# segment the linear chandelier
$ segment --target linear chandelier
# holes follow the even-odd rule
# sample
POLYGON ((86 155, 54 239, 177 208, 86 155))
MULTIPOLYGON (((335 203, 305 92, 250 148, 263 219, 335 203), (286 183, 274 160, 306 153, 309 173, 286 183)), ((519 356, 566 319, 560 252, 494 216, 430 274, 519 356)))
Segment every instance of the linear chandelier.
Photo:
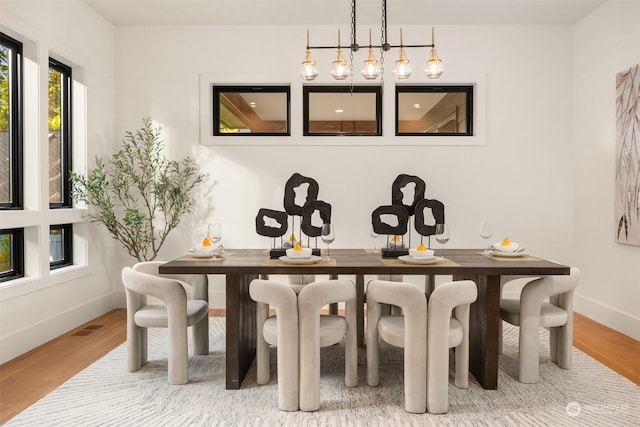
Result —
MULTIPOLYGON (((438 58, 434 41, 434 31, 432 27, 432 39, 431 44, 408 45, 403 44, 403 38, 402 29, 400 29, 400 45, 392 45, 387 40, 387 13, 386 0, 382 0, 381 23, 381 41, 379 45, 372 45, 371 28, 369 32, 368 56, 363 65, 361 73, 366 80, 376 80, 380 75, 382 81, 384 77, 384 53, 393 48, 399 48, 399 57, 395 62, 393 73, 396 78, 400 80, 408 79, 412 72, 411 65, 405 54, 405 48, 431 48, 431 52, 424 71, 427 77, 431 79, 437 79, 442 75, 444 70, 442 61, 438 58), (374 49, 380 49, 380 60, 375 59, 374 49)), ((307 81, 313 81, 319 73, 315 61, 311 56, 311 49, 337 49, 337 54, 330 73, 335 80, 344 80, 350 76, 353 80, 353 53, 358 51, 361 47, 356 41, 356 0, 351 0, 351 24, 350 45, 341 47, 340 30, 338 30, 338 46, 311 46, 309 40, 309 30, 307 33, 305 59, 301 63, 300 76, 307 81), (347 68, 347 62, 342 55, 342 48, 348 49, 350 53, 350 63, 347 68)))

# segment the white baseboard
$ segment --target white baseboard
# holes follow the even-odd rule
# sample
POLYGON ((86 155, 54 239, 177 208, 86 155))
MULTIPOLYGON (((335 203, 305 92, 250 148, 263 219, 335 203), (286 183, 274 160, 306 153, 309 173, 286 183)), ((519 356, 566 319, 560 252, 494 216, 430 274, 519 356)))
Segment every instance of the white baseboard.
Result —
POLYGON ((636 340, 640 341, 640 319, 634 317, 618 310, 583 296, 575 294, 574 299, 574 311, 583 315, 595 321, 611 328, 636 340))
POLYGON ((10 360, 35 348, 65 333, 110 311, 115 308, 115 301, 113 293, 92 300, 34 324, 28 326, 11 334, 5 336, 0 339, 0 364, 6 363, 10 360))

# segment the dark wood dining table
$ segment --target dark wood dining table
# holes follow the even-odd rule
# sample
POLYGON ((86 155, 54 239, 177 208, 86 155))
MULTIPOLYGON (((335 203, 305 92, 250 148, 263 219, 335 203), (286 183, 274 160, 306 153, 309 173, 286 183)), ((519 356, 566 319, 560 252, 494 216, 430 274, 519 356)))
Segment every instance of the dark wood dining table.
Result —
MULTIPOLYGON (((568 275, 571 267, 530 255, 510 258, 489 256, 479 249, 448 249, 444 251, 445 261, 431 264, 408 264, 396 259, 382 258, 380 254, 364 249, 332 249, 330 253, 333 262, 320 261, 312 264, 288 264, 276 259, 269 259, 268 251, 259 249, 227 249, 224 260, 198 259, 187 256, 160 265, 159 273, 174 274, 197 274, 226 275, 226 389, 239 389, 246 374, 255 356, 256 336, 255 302, 249 297, 249 285, 253 279, 270 275, 310 274, 331 276, 354 275, 358 298, 358 318, 363 320, 364 294, 364 275, 424 275, 428 276, 449 275, 455 280, 474 280, 478 288, 478 299, 471 305, 470 322, 470 370, 484 389, 497 389, 498 367, 498 331, 501 326, 499 310, 500 296, 500 277, 507 275, 541 276, 546 275, 568 275)), ((363 322, 358 321, 358 336, 363 337, 363 322)))

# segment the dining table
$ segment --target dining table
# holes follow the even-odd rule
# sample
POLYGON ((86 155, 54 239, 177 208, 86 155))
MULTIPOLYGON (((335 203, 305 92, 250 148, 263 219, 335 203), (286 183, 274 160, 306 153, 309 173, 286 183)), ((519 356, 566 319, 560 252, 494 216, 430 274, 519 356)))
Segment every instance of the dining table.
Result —
POLYGON ((365 292, 365 275, 424 275, 432 280, 436 276, 451 276, 453 280, 472 280, 477 284, 478 298, 470 307, 470 332, 469 336, 470 356, 470 371, 484 389, 495 390, 498 386, 498 344, 499 330, 502 326, 500 318, 501 276, 523 276, 568 275, 571 267, 530 254, 515 256, 496 256, 481 249, 445 249, 442 260, 434 262, 413 262, 405 258, 384 258, 372 249, 331 249, 331 260, 313 258, 313 262, 290 262, 286 259, 270 258, 268 249, 227 249, 222 257, 217 259, 197 258, 189 254, 163 264, 159 268, 160 274, 201 274, 225 276, 226 341, 226 389, 239 389, 255 357, 256 339, 256 306, 249 294, 249 287, 252 280, 259 278, 267 278, 271 275, 328 275, 331 279, 343 275, 353 276, 357 292, 358 326, 359 343, 363 344, 365 292))

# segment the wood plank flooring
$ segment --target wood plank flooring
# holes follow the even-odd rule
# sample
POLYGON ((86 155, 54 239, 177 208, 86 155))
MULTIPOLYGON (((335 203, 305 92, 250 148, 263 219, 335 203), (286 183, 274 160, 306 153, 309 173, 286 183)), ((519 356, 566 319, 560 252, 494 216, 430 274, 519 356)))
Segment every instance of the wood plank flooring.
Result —
MULTIPOLYGON (((126 341, 126 310, 117 309, 95 319, 19 357, 0 366, 0 424, 3 424, 113 349, 126 341)), ((576 313, 574 317, 574 345, 621 375, 640 385, 640 343, 628 337, 576 313)), ((210 316, 225 316, 224 310, 210 310, 210 316)))

